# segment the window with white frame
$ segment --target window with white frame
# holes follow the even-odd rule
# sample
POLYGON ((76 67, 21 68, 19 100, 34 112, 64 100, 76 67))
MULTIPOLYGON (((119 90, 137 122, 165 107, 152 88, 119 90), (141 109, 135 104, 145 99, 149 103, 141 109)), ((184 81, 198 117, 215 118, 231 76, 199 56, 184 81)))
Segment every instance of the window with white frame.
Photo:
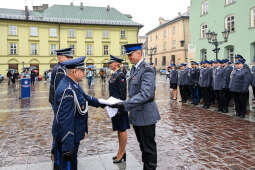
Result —
POLYGON ((255 27, 255 8, 254 6, 251 10, 251 27, 255 27))
POLYGON ((121 55, 125 55, 126 53, 125 47, 122 45, 121 48, 121 55))
POLYGON ((74 38, 75 36, 75 30, 73 29, 69 29, 69 36, 70 38, 74 38))
POLYGON ((30 27, 30 36, 38 36, 38 31, 37 27, 30 27))
POLYGON ((167 46, 167 43, 165 41, 163 44, 163 50, 166 50, 167 46))
POLYGON ((87 30, 86 33, 86 38, 92 38, 92 30, 87 30))
POLYGON ((9 35, 17 35, 17 27, 15 26, 9 26, 9 35))
POLYGON ((165 38, 167 37, 167 32, 168 31, 164 30, 163 35, 164 39, 165 38))
POLYGON ((234 46, 230 46, 227 48, 227 52, 228 58, 231 62, 234 62, 234 46))
POLYGON ((56 33, 56 28, 50 28, 50 37, 56 37, 57 31, 56 33))
POLYGON ((92 46, 93 45, 89 44, 87 46, 87 55, 90 56, 92 55, 92 46))
POLYGON ((208 30, 208 25, 207 24, 203 24, 202 26, 201 24, 201 38, 206 38, 206 34, 208 30))
POLYGON ((108 30, 104 30, 103 34, 103 38, 108 38, 108 30))
POLYGON ((10 54, 12 55, 16 55, 17 53, 17 44, 15 43, 10 43, 10 54))
POLYGON ((226 5, 232 4, 233 3, 237 1, 235 0, 226 0, 226 5))
POLYGON ((125 30, 121 30, 120 33, 120 35, 121 39, 125 39, 126 37, 126 31, 125 30))
POLYGON ((172 34, 175 34, 176 31, 175 26, 172 28, 172 34))
POLYGON ((51 44, 50 48, 51 52, 50 53, 51 55, 55 55, 56 53, 56 44, 51 44))
POLYGON ((33 43, 31 45, 31 55, 37 55, 38 53, 37 44, 33 43))
POLYGON ((202 5, 201 10, 201 14, 204 15, 208 14, 208 0, 207 0, 203 2, 202 5))
POLYGON ((173 42, 172 47, 174 50, 176 47, 176 40, 173 40, 172 44, 173 42))
POLYGON ((233 15, 229 15, 231 16, 226 17, 225 22, 225 28, 229 30, 230 32, 234 32, 235 30, 235 16, 233 15))
POLYGON ((104 45, 104 47, 103 51, 104 55, 108 55, 109 53, 109 46, 108 45, 104 45))
POLYGON ((203 61, 207 60, 207 49, 202 49, 201 52, 201 58, 202 56, 201 61, 203 61))

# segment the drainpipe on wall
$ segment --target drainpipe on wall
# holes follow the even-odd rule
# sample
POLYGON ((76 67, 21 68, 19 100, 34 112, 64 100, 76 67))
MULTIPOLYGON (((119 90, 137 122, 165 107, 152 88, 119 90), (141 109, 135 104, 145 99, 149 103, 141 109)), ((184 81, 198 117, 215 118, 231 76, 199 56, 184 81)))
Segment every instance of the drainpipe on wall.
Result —
POLYGON ((185 23, 185 19, 183 19, 183 28, 184 42, 184 48, 185 58, 185 62, 189 61, 188 60, 187 55, 186 42, 186 30, 185 23))
POLYGON ((59 40, 59 50, 60 48, 60 24, 59 22, 58 28, 59 40))

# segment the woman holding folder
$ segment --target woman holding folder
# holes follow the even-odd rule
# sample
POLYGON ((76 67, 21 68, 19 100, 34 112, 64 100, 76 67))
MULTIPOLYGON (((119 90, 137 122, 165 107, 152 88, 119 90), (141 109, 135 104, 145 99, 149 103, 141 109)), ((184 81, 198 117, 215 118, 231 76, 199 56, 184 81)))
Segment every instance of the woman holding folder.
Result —
MULTIPOLYGON (((118 136, 119 146, 117 155, 113 157, 113 163, 121 163, 122 161, 126 161, 126 152, 125 150, 127 142, 127 132, 126 130, 130 128, 128 116, 128 114, 125 110, 121 109, 119 109, 117 114, 113 117, 110 119, 112 119, 112 123, 113 131, 117 131, 118 136)), ((114 72, 111 77, 109 81, 109 95, 115 98, 122 100, 126 100, 127 90, 126 79, 125 74, 121 71, 120 67, 121 63, 123 60, 111 55, 110 54, 109 68, 114 72)))

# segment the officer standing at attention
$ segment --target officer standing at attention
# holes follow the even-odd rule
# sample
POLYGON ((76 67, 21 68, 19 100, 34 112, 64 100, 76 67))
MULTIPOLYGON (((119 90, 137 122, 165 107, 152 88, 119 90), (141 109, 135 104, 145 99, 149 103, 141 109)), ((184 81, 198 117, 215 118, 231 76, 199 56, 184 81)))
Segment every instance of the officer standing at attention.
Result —
POLYGON ((251 100, 255 100, 255 60, 253 60, 253 65, 251 70, 252 72, 252 79, 251 79, 252 81, 251 86, 252 84, 253 95, 253 99, 251 100))
POLYGON ((199 86, 198 88, 199 77, 200 71, 198 67, 198 63, 194 61, 191 61, 191 68, 190 72, 191 84, 191 93, 192 103, 190 104, 197 105, 198 105, 199 101, 199 86))
POLYGON ((53 106, 54 102, 54 99, 55 91, 57 88, 60 81, 64 76, 65 78, 66 73, 65 69, 62 64, 65 61, 73 58, 72 49, 73 48, 66 48, 64 49, 56 50, 56 54, 58 59, 58 63, 54 66, 51 76, 50 86, 49 95, 49 101, 52 106, 53 106))
POLYGON ((224 91, 224 96, 225 96, 223 100, 224 100, 223 104, 225 109, 227 110, 223 111, 225 110, 222 111, 227 113, 228 112, 228 108, 231 97, 232 96, 230 91, 229 90, 229 85, 231 72, 233 71, 233 67, 232 67, 230 63, 229 65, 229 61, 228 59, 224 59, 223 61, 224 81, 225 81, 224 84, 225 84, 224 91))
POLYGON ((218 111, 225 112, 226 112, 226 108, 224 108, 224 100, 225 96, 224 95, 224 91, 223 91, 225 86, 224 75, 224 71, 222 65, 221 67, 222 61, 220 60, 216 60, 215 65, 215 69, 213 73, 214 73, 213 78, 213 89, 215 93, 218 106, 218 111))
POLYGON ((188 99, 189 95, 189 87, 190 83, 189 78, 189 70, 190 72, 189 68, 185 67, 188 65, 186 63, 182 63, 180 66, 180 70, 178 74, 178 83, 180 90, 181 98, 182 98, 181 102, 184 103, 186 103, 188 99))
MULTIPOLYGON (((128 116, 128 112, 123 109, 120 109, 117 114, 113 117, 111 118, 112 122, 112 127, 114 131, 117 131, 119 147, 117 155, 113 157, 113 163, 121 163, 123 160, 126 161, 126 152, 125 150, 127 142, 127 129, 130 129, 129 121, 128 116)), ((108 62, 110 69, 114 71, 109 81, 109 95, 115 98, 122 100, 126 100, 127 92, 127 87, 125 74, 121 71, 120 66, 123 60, 114 56, 110 55, 110 61, 108 62)))
POLYGON ((129 122, 133 125, 140 148, 142 155, 142 160, 144 164, 143 170, 155 170, 157 166, 157 150, 155 138, 155 130, 157 121, 160 120, 160 117, 157 106, 154 100, 155 96, 155 74, 153 68, 145 62, 142 56, 142 44, 140 43, 138 44, 128 44, 124 45, 128 58, 133 65, 131 71, 130 78, 128 84, 128 91, 129 99, 123 102, 118 103, 112 106, 118 108, 124 108, 130 112, 129 117, 129 122))
MULTIPOLYGON (((66 71, 63 65, 61 64, 65 61, 69 60, 73 58, 72 49, 73 48, 66 48, 64 49, 56 50, 56 54, 58 59, 58 63, 54 66, 51 76, 50 86, 49 93, 49 101, 53 109, 54 102, 55 92, 60 82, 66 75, 66 71)), ((58 170, 57 163, 57 157, 54 157, 58 151, 56 150, 59 148, 52 148, 51 153, 51 158, 54 162, 54 170, 58 170)), ((53 140, 53 146, 55 142, 53 140)))
POLYGON ((172 98, 170 99, 174 100, 177 100, 177 87, 178 77, 178 73, 176 69, 176 65, 175 64, 171 64, 170 67, 171 67, 169 75, 170 75, 170 88, 173 89, 172 94, 172 98))
POLYGON ((203 102, 203 108, 207 109, 209 108, 211 103, 210 96, 211 79, 212 76, 210 71, 209 69, 211 68, 208 68, 209 63, 206 59, 206 61, 204 61, 204 69, 201 70, 200 75, 199 84, 202 90, 203 102))
POLYGON ((87 124, 88 116, 88 105, 96 107, 103 107, 106 105, 100 104, 99 100, 93 97, 86 95, 83 90, 78 83, 83 80, 85 67, 84 66, 84 61, 85 57, 80 57, 80 58, 69 60, 62 63, 66 68, 66 75, 61 81, 55 93, 54 107, 54 117, 52 129, 53 141, 53 148, 58 148, 54 156, 57 160, 58 169, 65 170, 77 170, 77 155, 80 142, 85 136, 85 133, 88 132, 87 124))
POLYGON ((246 109, 247 109, 248 100, 247 95, 249 89, 248 88, 250 83, 250 79, 249 72, 245 67, 244 69, 244 62, 242 59, 235 61, 235 68, 232 72, 230 77, 230 81, 229 88, 231 92, 233 92, 235 107, 236 112, 236 116, 238 116, 244 118, 247 111, 246 109))

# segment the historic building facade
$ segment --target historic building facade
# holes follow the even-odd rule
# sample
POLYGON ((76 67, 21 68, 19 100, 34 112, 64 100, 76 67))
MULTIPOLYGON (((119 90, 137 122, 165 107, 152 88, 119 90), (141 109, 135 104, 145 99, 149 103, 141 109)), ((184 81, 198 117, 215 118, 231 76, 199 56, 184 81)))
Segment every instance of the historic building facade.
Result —
POLYGON ((199 61, 207 59, 215 59, 216 54, 212 51, 215 47, 208 43, 206 36, 207 31, 218 33, 217 37, 219 41, 223 40, 222 32, 226 29, 230 31, 229 35, 228 42, 224 43, 219 46, 220 49, 219 54, 219 59, 228 58, 233 62, 235 54, 240 54, 246 58, 248 64, 251 64, 255 58, 255 1, 245 0, 222 0, 218 1, 212 0, 191 0, 190 13, 190 34, 189 55, 195 57, 199 61))
POLYGON ((21 71, 23 67, 36 66, 39 70, 40 74, 52 67, 58 62, 54 51, 58 49, 70 47, 74 48, 74 57, 87 56, 86 61, 88 65, 92 64, 99 68, 103 67, 108 59, 110 54, 123 58, 124 52, 123 45, 129 43, 138 43, 138 33, 142 25, 132 21, 132 17, 129 15, 124 15, 114 8, 106 7, 91 7, 80 5, 81 6, 67 5, 54 5, 50 7, 45 4, 42 6, 37 6, 33 8, 33 11, 30 11, 26 8, 25 10, 5 9, 0 9, 0 47, 0 74, 6 74, 7 70, 11 68, 17 69, 21 71))
POLYGON ((187 48, 188 50, 189 34, 189 18, 188 13, 180 14, 177 17, 171 20, 164 20, 163 18, 159 18, 160 25, 146 34, 147 38, 147 56, 146 56, 148 63, 152 62, 157 69, 164 68, 172 64, 179 64, 183 62, 188 62, 192 59, 189 58, 187 48), (150 61, 151 59, 152 57, 152 61, 150 61))

